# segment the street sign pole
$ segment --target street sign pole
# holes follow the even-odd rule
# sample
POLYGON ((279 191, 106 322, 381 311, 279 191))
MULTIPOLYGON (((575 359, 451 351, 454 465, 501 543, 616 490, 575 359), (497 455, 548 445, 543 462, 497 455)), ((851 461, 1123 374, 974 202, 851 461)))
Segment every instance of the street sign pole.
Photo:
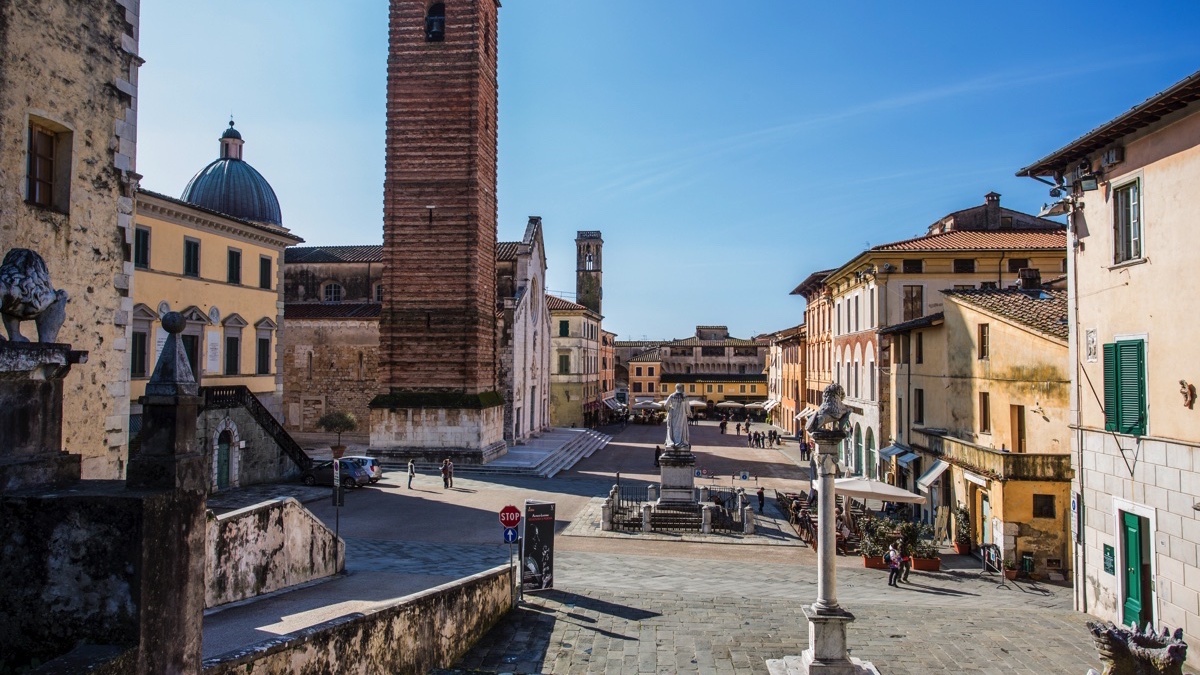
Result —
POLYGON ((510 548, 510 579, 515 585, 513 592, 513 605, 519 604, 521 598, 520 591, 521 583, 517 576, 517 572, 520 568, 518 564, 515 568, 513 561, 514 556, 513 545, 518 539, 517 529, 522 519, 521 511, 516 506, 506 505, 499 513, 499 521, 504 531, 504 541, 508 543, 510 548))

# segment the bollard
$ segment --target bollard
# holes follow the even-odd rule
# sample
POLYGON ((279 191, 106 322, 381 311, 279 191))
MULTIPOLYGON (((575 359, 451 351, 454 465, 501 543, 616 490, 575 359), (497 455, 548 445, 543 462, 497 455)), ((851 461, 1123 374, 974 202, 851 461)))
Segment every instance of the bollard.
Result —
POLYGON ((651 532, 652 530, 651 524, 652 506, 649 504, 644 504, 642 510, 642 532, 651 532))
POLYGON ((712 530, 712 506, 709 504, 702 504, 702 515, 701 534, 710 534, 712 530))
POLYGON ((657 485, 652 484, 647 486, 647 501, 654 502, 658 500, 658 489, 659 489, 657 485))
POLYGON ((602 531, 611 531, 613 528, 612 518, 613 508, 611 498, 605 500, 602 509, 602 531))
POLYGON ((745 534, 754 534, 755 528, 755 520, 753 507, 747 505, 742 508, 743 532, 745 534))
POLYGON ((710 490, 709 486, 702 486, 700 489, 700 503, 708 503, 710 500, 710 490))

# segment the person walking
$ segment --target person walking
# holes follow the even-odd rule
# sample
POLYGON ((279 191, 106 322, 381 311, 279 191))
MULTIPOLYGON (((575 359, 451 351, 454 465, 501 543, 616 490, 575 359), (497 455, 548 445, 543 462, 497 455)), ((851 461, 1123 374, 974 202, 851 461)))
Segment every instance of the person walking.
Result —
POLYGON ((764 487, 760 486, 757 491, 757 495, 759 507, 759 513, 762 514, 764 513, 765 503, 765 491, 764 487))
POLYGON ((887 562, 889 569, 888 585, 894 587, 898 587, 898 580, 901 572, 900 563, 900 555, 895 543, 890 545, 888 552, 885 555, 885 561, 887 562))
POLYGON ((735 429, 736 435, 740 435, 741 433, 741 429, 742 427, 740 422, 736 423, 735 424, 735 429))
POLYGON ((415 461, 411 458, 409 459, 407 468, 408 470, 408 489, 412 490, 412 483, 414 478, 416 474, 415 461))
POLYGON ((748 432, 747 435, 747 447, 754 447, 754 435, 748 432))
POLYGON ((449 465, 450 461, 447 457, 443 462, 440 468, 441 475, 443 479, 444 489, 448 489, 450 487, 449 476, 449 465))
POLYGON ((908 545, 901 544, 901 571, 899 581, 901 582, 908 583, 908 578, 912 565, 912 558, 911 549, 908 545))
POLYGON ((448 469, 449 487, 452 488, 454 487, 453 476, 454 478, 454 467, 453 462, 447 459, 448 465, 448 469))
POLYGON ((662 450, 660 446, 655 446, 654 451, 654 458, 653 462, 655 467, 658 468, 660 467, 660 455, 662 454, 662 450))

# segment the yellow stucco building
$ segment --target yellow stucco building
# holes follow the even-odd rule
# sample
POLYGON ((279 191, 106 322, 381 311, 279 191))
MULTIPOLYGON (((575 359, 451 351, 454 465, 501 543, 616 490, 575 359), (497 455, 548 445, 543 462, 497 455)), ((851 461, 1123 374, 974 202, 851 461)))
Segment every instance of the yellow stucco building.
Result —
POLYGON ((241 136, 231 125, 221 140, 221 156, 195 176, 179 199, 144 190, 138 192, 135 207, 133 308, 130 353, 131 436, 140 428, 140 399, 167 334, 161 328, 161 316, 169 311, 181 311, 187 321, 182 341, 198 381, 203 386, 245 386, 278 418, 281 414, 282 376, 279 364, 279 337, 283 308, 282 260, 284 248, 304 241, 282 226, 278 203, 267 182, 241 159, 241 136))

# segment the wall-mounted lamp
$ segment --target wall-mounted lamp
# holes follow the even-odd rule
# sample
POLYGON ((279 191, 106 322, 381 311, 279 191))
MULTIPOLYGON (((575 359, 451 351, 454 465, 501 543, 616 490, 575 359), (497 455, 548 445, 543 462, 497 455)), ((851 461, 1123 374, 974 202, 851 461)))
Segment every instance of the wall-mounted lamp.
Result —
POLYGON ((1083 160, 1080 164, 1078 170, 1079 175, 1078 184, 1081 191, 1092 191, 1097 190, 1102 171, 1098 170, 1093 170, 1088 160, 1083 160))

